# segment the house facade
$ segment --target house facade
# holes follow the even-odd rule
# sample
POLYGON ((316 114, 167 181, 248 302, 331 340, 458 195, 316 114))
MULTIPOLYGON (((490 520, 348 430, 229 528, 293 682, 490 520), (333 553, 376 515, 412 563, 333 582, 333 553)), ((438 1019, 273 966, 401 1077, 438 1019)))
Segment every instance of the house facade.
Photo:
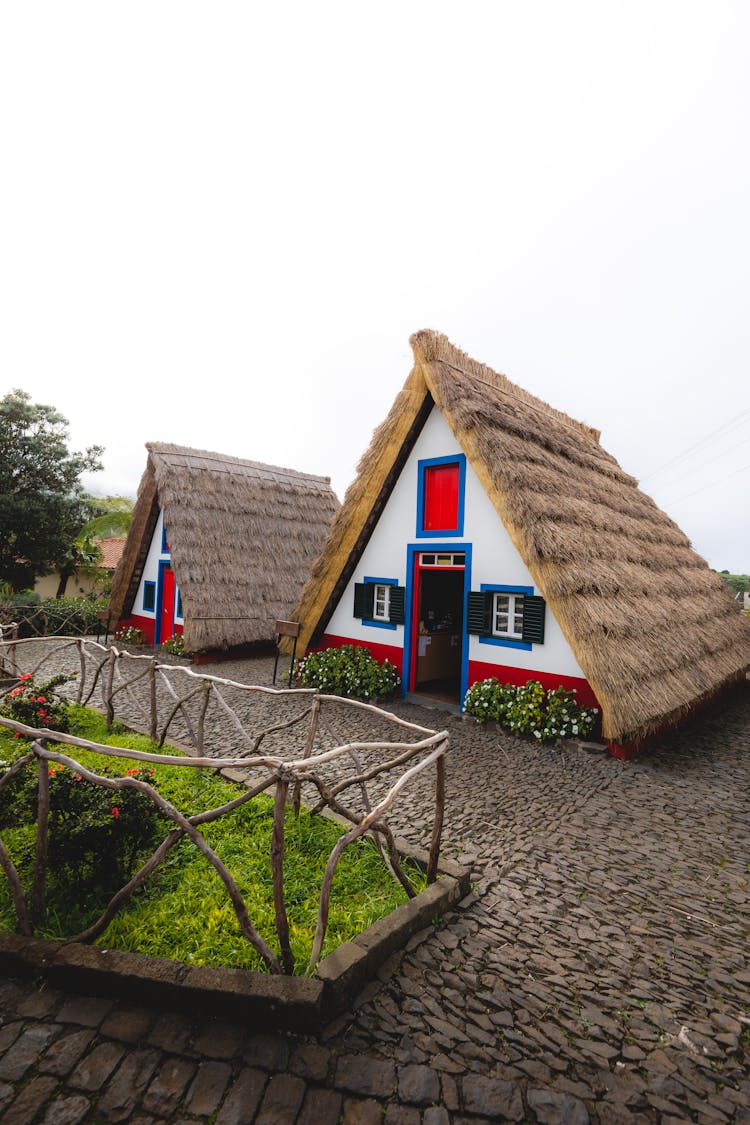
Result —
POLYGON ((601 445, 599 431, 559 411, 459 350, 442 334, 423 330, 410 338, 415 362, 389 413, 374 434, 292 616, 300 625, 300 651, 352 643, 367 646, 376 658, 391 660, 401 671, 404 691, 460 703, 473 682, 492 676, 515 685, 535 678, 548 688, 575 688, 580 705, 600 707, 603 736, 615 755, 629 756, 745 678, 750 662, 750 622, 740 614, 718 575, 697 555, 684 533, 601 445))
POLYGON ((183 634, 184 620, 181 591, 176 581, 164 515, 164 510, 160 508, 156 525, 152 534, 130 615, 120 622, 120 628, 134 626, 140 629, 146 643, 154 645, 162 644, 176 634, 183 634))
POLYGON ((581 705, 598 706, 598 702, 559 625, 441 411, 433 406, 362 554, 326 626, 317 647, 365 644, 377 660, 389 659, 401 672, 404 693, 423 693, 459 703, 473 682, 492 676, 519 685, 533 677, 545 686, 574 688, 581 705))

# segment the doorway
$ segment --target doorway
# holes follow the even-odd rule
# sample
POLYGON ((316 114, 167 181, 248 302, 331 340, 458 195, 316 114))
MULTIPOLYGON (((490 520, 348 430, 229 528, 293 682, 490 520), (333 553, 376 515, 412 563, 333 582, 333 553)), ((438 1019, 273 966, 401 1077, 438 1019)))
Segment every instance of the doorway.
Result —
POLYGON ((410 686, 411 691, 451 704, 460 703, 463 655, 463 622, 465 557, 463 553, 418 552, 415 559, 410 686))
POLYGON ((162 644, 173 636, 174 628, 175 584, 174 572, 168 563, 162 563, 160 567, 159 610, 157 616, 159 628, 157 642, 162 644))

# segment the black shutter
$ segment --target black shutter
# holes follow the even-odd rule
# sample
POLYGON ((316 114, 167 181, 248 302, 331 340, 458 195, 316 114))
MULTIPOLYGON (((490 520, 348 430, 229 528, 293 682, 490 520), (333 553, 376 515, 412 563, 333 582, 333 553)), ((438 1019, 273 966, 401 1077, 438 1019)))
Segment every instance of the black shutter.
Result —
POLYGON ((354 600, 354 617, 361 619, 368 619, 372 618, 374 602, 374 584, 370 583, 355 583, 354 600))
POLYGON ((522 640, 526 642, 540 644, 544 642, 545 628, 545 614, 546 604, 544 598, 537 596, 525 595, 523 601, 523 615, 522 640))
POLYGON ((492 592, 472 592, 468 594, 467 602, 466 629, 469 634, 482 636, 490 633, 490 623, 492 600, 492 592))
POLYGON ((395 625, 405 624, 405 588, 398 586, 390 587, 389 614, 389 623, 395 625))

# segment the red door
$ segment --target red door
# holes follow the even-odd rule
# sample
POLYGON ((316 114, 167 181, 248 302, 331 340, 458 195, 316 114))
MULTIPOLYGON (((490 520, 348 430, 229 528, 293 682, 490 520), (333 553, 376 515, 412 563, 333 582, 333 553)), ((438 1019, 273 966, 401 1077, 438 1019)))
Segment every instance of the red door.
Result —
POLYGON ((162 567, 161 613, 159 642, 163 643, 173 636, 174 629, 174 618, 175 588, 174 573, 171 567, 162 567))

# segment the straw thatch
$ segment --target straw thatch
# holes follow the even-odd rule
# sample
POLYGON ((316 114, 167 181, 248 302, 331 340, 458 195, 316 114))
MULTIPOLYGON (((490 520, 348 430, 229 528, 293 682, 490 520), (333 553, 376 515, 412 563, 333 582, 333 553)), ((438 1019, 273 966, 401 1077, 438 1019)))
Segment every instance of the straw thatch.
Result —
POLYGON ((454 347, 444 336, 425 330, 410 338, 416 362, 405 385, 366 452, 294 615, 303 622, 302 645, 317 642, 352 573, 433 403, 439 407, 552 610, 602 707, 604 737, 617 742, 635 742, 693 709, 726 684, 743 677, 750 663, 750 622, 742 618, 720 579, 694 551, 681 531, 599 445, 599 433, 557 411, 454 347))
POLYGON ((339 506, 329 479, 214 453, 165 444, 147 443, 148 456, 121 565, 115 575, 110 605, 111 621, 123 620, 131 613, 161 506, 164 510, 173 566, 182 597, 185 647, 190 652, 224 649, 272 639, 276 619, 288 619, 339 506))

